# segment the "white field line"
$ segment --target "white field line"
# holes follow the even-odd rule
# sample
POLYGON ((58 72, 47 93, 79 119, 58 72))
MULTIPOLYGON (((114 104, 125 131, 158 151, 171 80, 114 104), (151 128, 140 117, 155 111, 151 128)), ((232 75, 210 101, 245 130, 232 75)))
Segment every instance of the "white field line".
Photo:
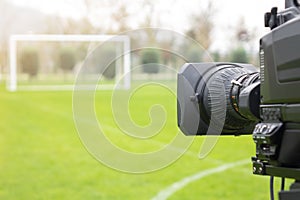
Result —
POLYGON ((192 182, 200 179, 213 174, 228 170, 228 169, 232 168, 249 163, 249 159, 245 159, 247 160, 242 160, 235 162, 224 164, 218 167, 209 169, 199 172, 195 174, 182 179, 183 180, 178 181, 174 183, 168 187, 160 191, 156 196, 151 199, 154 200, 165 200, 176 192, 183 188, 187 185, 192 182))

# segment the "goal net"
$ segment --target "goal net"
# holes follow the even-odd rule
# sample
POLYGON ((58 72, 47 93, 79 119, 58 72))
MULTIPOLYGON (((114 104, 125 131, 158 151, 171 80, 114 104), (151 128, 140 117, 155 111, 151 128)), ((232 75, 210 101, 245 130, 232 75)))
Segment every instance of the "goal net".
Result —
MULTIPOLYGON (((117 87, 119 89, 130 89, 130 40, 128 36, 124 35, 51 35, 11 35, 9 43, 9 75, 7 85, 8 91, 25 90, 72 90, 78 73, 81 73, 84 69, 84 82, 80 82, 86 86, 97 83, 96 89, 112 89, 117 87)), ((95 85, 91 85, 91 88, 95 88, 95 85)))

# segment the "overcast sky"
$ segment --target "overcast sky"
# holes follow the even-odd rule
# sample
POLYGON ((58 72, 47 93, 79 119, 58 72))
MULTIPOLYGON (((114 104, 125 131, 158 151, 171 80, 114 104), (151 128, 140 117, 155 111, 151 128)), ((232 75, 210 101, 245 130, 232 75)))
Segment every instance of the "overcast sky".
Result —
MULTIPOLYGON (((251 29, 255 31, 258 38, 269 31, 268 29, 263 27, 264 23, 263 21, 265 12, 269 11, 272 7, 276 6, 283 10, 284 4, 284 0, 213 0, 216 8, 215 19, 216 28, 215 26, 214 36, 216 39, 213 45, 213 49, 221 49, 223 52, 230 44, 230 33, 232 28, 236 27, 240 18, 243 17, 247 26, 251 29)), ((181 32, 187 29, 189 25, 189 18, 192 13, 198 12, 201 7, 208 2, 204 0, 153 0, 157 11, 163 11, 161 16, 153 16, 159 18, 159 26, 181 32)), ((79 18, 86 14, 86 9, 83 3, 84 0, 10 0, 18 5, 31 7, 43 12, 50 14, 57 14, 64 16, 75 18, 79 18)), ((143 14, 139 7, 134 5, 144 2, 140 0, 123 0, 127 2, 128 7, 131 12, 143 14)), ((113 8, 107 8, 100 11, 101 14, 107 17, 113 8)), ((138 16, 137 20, 133 19, 131 21, 132 26, 134 27, 138 25, 138 16)), ((101 0, 105 2, 106 0, 101 0)))

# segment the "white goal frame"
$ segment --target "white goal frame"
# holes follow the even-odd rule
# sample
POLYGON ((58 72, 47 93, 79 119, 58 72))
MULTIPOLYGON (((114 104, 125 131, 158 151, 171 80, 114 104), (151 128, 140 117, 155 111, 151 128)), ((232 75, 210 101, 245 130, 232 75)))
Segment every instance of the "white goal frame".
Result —
MULTIPOLYGON (((13 92, 18 90, 16 89, 27 90, 73 90, 75 85, 51 85, 47 86, 43 85, 17 86, 17 42, 23 41, 50 42, 86 42, 99 42, 112 41, 123 42, 123 66, 124 75, 122 78, 124 79, 124 83, 122 87, 116 87, 122 89, 129 89, 131 84, 130 65, 130 38, 126 35, 84 35, 68 34, 70 35, 62 34, 31 34, 33 35, 25 34, 20 34, 16 35, 11 35, 9 39, 9 76, 7 82, 7 89, 13 92)), ((115 85, 105 85, 108 87, 96 87, 99 89, 113 89, 115 85)))

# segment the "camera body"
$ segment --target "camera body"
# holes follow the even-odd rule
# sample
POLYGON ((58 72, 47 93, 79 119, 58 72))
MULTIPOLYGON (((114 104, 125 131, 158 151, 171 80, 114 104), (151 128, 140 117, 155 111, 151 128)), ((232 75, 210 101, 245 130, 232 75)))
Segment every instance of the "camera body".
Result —
MULTIPOLYGON (((287 11, 276 15, 281 24, 276 27, 271 26, 272 30, 269 34, 265 35, 260 41, 260 84, 261 99, 260 112, 261 122, 257 124, 253 132, 253 138, 256 145, 256 156, 253 160, 254 166, 254 173, 263 175, 267 173, 265 165, 288 167, 300 167, 300 76, 300 42, 300 16, 296 9, 293 16, 290 10, 287 11)), ((274 9, 272 9, 271 14, 265 14, 271 16, 274 9)))
POLYGON ((177 92, 178 98, 177 108, 178 112, 178 125, 184 134, 189 135, 235 135, 252 134, 256 147, 256 155, 252 158, 254 174, 287 177, 300 180, 300 52, 300 13, 298 1, 286 0, 286 9, 277 14, 277 8, 273 8, 270 13, 265 14, 265 26, 270 27, 272 31, 260 39, 260 73, 256 67, 249 64, 227 63, 186 63, 178 73, 178 88, 177 92))

